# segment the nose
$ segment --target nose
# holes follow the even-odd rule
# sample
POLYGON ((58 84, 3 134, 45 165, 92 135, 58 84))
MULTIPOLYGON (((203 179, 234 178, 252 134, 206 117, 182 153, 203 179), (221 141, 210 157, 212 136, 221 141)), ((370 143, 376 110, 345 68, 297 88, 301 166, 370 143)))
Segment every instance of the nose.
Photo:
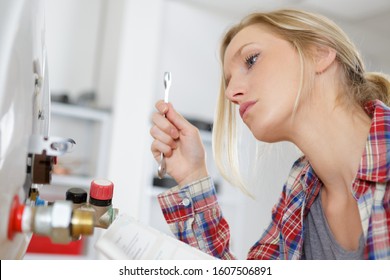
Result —
POLYGON ((235 104, 239 104, 240 101, 244 94, 244 87, 234 79, 230 79, 230 80, 225 90, 225 94, 226 98, 230 100, 231 102, 235 104))

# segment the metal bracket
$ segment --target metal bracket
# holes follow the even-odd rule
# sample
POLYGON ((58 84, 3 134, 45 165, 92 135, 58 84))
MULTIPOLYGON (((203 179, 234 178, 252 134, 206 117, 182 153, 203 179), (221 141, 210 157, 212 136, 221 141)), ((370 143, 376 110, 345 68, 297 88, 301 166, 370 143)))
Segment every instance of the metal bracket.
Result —
POLYGON ((76 143, 73 139, 69 138, 55 137, 49 137, 38 135, 31 135, 29 141, 29 153, 38 154, 45 154, 48 156, 59 156, 71 151, 76 143))

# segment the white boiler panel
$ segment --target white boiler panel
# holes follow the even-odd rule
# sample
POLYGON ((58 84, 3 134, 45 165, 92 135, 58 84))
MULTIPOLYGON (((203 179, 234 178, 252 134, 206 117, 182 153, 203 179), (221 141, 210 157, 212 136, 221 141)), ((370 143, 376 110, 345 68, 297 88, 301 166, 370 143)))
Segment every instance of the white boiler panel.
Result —
POLYGON ((26 166, 30 136, 35 135, 47 136, 49 131, 50 107, 50 96, 47 72, 45 41, 44 2, 39 0, 0 0, 0 7, 0 259, 18 259, 24 256, 31 235, 19 233, 12 236, 8 233, 9 225, 10 210, 15 199, 20 203, 25 203, 26 195, 22 187, 26 182, 26 166))

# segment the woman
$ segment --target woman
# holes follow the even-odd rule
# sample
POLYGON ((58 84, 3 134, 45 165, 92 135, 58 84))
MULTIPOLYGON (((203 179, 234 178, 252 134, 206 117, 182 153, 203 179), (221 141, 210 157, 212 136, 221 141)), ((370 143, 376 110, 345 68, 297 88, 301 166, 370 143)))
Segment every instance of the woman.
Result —
MULTIPOLYGON (((227 32, 222 42, 221 55, 223 77, 213 135, 213 146, 217 164, 226 178, 237 185, 242 185, 238 175, 235 120, 237 108, 241 118, 257 140, 266 142, 291 141, 305 154, 294 163, 279 200, 272 210, 272 221, 259 240, 249 251, 248 259, 390 259, 390 189, 389 185, 390 151, 390 108, 385 105, 389 103, 390 83, 386 76, 376 73, 366 73, 360 57, 354 46, 343 32, 331 21, 321 16, 297 10, 281 10, 272 12, 251 14, 227 32)), ((197 129, 176 112, 173 107, 160 101, 156 104, 157 112, 153 116, 151 134, 154 139, 151 149, 157 162, 162 151, 166 158, 168 172, 179 185, 158 196, 164 215, 172 230, 180 240, 222 259, 231 259, 235 257, 229 250, 229 227, 218 206, 212 181, 208 176, 205 160, 205 153, 197 129)))

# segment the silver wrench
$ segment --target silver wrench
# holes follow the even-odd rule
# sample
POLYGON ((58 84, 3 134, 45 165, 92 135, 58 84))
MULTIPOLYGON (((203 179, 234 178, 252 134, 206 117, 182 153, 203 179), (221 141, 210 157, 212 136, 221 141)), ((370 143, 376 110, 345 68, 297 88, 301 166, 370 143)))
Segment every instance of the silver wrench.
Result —
MULTIPOLYGON (((171 72, 165 72, 164 75, 164 102, 167 103, 168 103, 169 94, 169 90, 171 85, 171 72)), ((166 165, 165 158, 163 153, 161 153, 159 166, 158 167, 158 176, 161 180, 163 178, 166 173, 166 165)))

